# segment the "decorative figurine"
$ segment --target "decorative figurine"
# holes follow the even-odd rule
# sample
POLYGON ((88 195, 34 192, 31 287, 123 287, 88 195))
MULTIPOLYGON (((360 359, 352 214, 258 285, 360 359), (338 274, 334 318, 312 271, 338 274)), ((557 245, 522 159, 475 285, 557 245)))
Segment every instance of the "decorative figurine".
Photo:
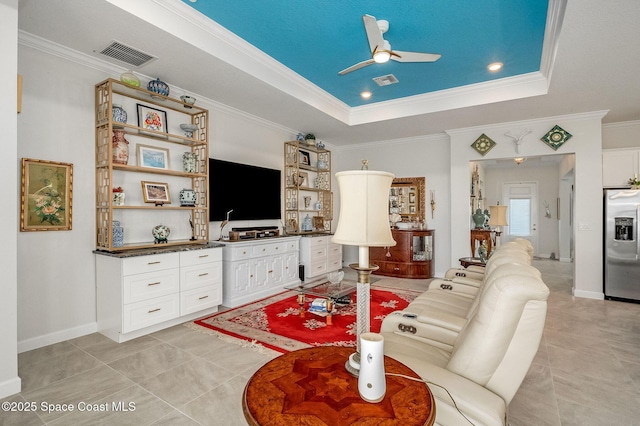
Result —
POLYGON ((155 244, 166 243, 168 242, 168 237, 170 233, 170 228, 164 225, 161 224, 156 226, 152 229, 152 233, 154 237, 154 242, 155 244))

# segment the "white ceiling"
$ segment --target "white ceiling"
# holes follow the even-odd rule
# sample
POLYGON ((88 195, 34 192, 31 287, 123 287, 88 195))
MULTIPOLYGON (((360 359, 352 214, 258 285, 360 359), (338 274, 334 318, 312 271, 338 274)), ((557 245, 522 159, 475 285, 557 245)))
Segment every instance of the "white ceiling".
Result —
MULTIPOLYGON (((180 88, 297 131, 314 133, 321 139, 333 145, 343 145, 374 141, 399 139, 439 133, 445 130, 600 110, 611 110, 604 118, 604 123, 640 120, 640 85, 637 80, 640 68, 640 0, 568 0, 547 94, 525 98, 390 119, 375 111, 362 111, 368 114, 378 114, 381 120, 350 126, 341 117, 350 112, 344 105, 248 45, 238 52, 238 44, 218 28, 212 28, 197 20, 186 21, 179 16, 187 6, 176 0, 19 0, 20 41, 28 45, 40 37, 84 54, 97 57, 93 52, 116 40, 159 57, 136 72, 151 77, 158 77, 180 88)), ((390 103, 389 109, 411 108, 405 101, 402 105, 390 103)))

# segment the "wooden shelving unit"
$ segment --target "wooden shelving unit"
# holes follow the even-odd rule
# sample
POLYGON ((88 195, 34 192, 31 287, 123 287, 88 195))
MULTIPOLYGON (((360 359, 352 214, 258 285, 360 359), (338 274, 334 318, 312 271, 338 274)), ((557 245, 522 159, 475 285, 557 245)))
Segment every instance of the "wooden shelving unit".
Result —
POLYGON ((95 86, 96 164, 96 250, 113 252, 145 248, 158 247, 153 240, 151 229, 159 223, 151 222, 157 220, 173 230, 166 245, 206 244, 209 240, 208 159, 208 110, 193 105, 112 79, 108 79, 95 86), (159 206, 146 204, 142 201, 140 181, 167 180, 172 203, 159 206), (163 149, 169 151, 169 169, 137 166, 136 147, 140 142, 144 145, 163 149), (167 119, 167 132, 155 131, 137 126, 137 105, 147 106, 165 112, 167 119), (123 130, 129 143, 129 164, 114 163, 112 143, 114 129, 123 130), (195 206, 187 207, 179 206, 179 191, 186 188, 194 190, 198 196, 195 206), (125 228, 125 243, 117 248, 113 243, 113 220, 119 220, 125 228), (181 157, 184 152, 196 153, 196 173, 183 171, 181 157), (112 116, 113 104, 126 105, 128 118, 126 123, 114 122, 112 116), (126 195, 124 206, 113 205, 112 187, 123 187, 126 195), (179 127, 179 123, 190 123, 196 125, 197 129, 190 138, 179 127), (188 219, 179 212, 189 212, 188 219))
POLYGON ((331 190, 331 151, 298 141, 289 141, 284 143, 285 197, 285 232, 290 235, 303 235, 326 234, 331 233, 331 222, 333 218, 333 194, 331 190), (311 229, 304 229, 304 221, 307 216, 313 220, 311 229), (309 197, 308 206, 305 205, 305 197, 309 197))

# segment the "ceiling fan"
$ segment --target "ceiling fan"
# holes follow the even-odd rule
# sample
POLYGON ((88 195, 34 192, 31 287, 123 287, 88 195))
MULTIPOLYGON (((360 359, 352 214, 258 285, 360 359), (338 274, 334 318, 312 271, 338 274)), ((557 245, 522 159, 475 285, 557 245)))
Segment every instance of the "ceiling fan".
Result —
POLYGON ((375 63, 385 63, 390 59, 399 62, 436 62, 442 55, 436 54, 415 52, 393 51, 388 41, 384 40, 383 35, 389 29, 389 23, 385 20, 377 20, 373 16, 364 14, 363 21, 371 52, 371 58, 367 60, 360 62, 339 72, 340 76, 351 72, 375 63))

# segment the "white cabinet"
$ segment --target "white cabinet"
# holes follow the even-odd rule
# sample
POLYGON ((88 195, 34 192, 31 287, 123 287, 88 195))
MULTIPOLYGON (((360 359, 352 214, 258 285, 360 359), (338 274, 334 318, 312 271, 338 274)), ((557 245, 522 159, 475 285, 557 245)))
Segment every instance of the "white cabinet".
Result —
POLYGON ((640 150, 636 148, 631 148, 627 149, 617 149, 603 150, 602 154, 603 178, 603 187, 629 187, 628 180, 637 175, 640 179, 640 150))
POLYGON ((186 251, 170 251, 140 255, 113 255, 100 252, 96 254, 97 298, 97 315, 98 331, 115 341, 122 342, 186 321, 217 311, 222 301, 222 247, 196 249, 192 247, 186 251))
POLYGON ((264 240, 249 240, 234 242, 228 242, 223 249, 223 273, 224 277, 223 300, 223 305, 227 307, 235 307, 282 291, 285 285, 295 284, 300 282, 298 275, 299 247, 299 237, 282 237, 264 240))
POLYGON ((305 280, 327 274, 330 272, 342 269, 342 245, 331 242, 331 236, 324 236, 310 236, 302 237, 300 241, 300 263, 304 265, 305 275, 305 280))

